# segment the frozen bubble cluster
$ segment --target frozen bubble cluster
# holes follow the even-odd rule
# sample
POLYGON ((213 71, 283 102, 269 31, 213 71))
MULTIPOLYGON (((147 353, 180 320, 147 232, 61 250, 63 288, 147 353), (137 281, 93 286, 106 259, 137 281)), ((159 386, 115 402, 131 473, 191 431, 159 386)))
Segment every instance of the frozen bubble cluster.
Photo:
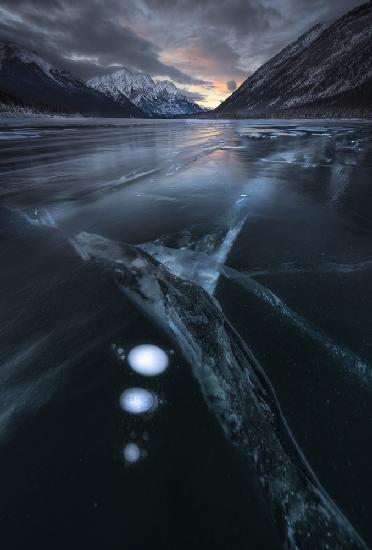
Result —
POLYGON ((123 346, 115 344, 112 344, 112 348, 118 359, 122 360, 123 362, 126 358, 125 350, 123 346))
POLYGON ((152 392, 142 388, 131 388, 126 390, 121 394, 120 399, 120 404, 123 410, 129 413, 134 414, 142 414, 154 410, 157 406, 158 401, 156 395, 152 393, 152 392))
POLYGON ((155 345, 149 344, 145 344, 134 347, 128 354, 128 361, 131 368, 138 373, 145 376, 156 376, 162 373, 167 369, 169 361, 166 353, 162 349, 155 345))
MULTIPOLYGON (((129 365, 134 372, 146 377, 153 377, 161 374, 168 368, 169 362, 167 353, 158 346, 151 344, 144 344, 133 347, 126 357, 125 347, 119 344, 112 344, 112 349, 119 360, 123 361, 127 360, 129 365)), ((152 412, 156 410, 159 404, 159 399, 155 392, 141 387, 132 387, 124 390, 120 396, 120 405, 123 411, 132 415, 140 415, 152 412)), ((131 465, 147 457, 147 450, 140 447, 134 440, 138 441, 137 432, 133 430, 130 435, 130 441, 122 448, 122 455, 124 460, 127 465, 131 465)), ((149 436, 148 432, 143 432, 141 443, 149 440, 149 436)), ((170 354, 174 354, 174 350, 170 350, 170 354)))

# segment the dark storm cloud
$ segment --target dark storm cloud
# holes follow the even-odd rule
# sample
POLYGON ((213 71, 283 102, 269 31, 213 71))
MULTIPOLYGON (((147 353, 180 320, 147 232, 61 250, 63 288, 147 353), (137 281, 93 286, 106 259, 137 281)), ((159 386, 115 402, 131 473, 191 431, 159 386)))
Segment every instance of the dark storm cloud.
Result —
POLYGON ((198 92, 194 92, 187 90, 181 89, 181 90, 187 98, 195 102, 201 102, 205 100, 206 99, 206 95, 198 92))
POLYGON ((232 30, 236 33, 245 35, 252 30, 265 30, 270 28, 271 20, 276 17, 281 17, 280 13, 275 6, 275 2, 273 5, 267 5, 263 2, 255 0, 149 0, 145 0, 146 5, 151 9, 159 9, 166 13, 186 13, 193 14, 195 19, 201 19, 211 26, 232 30))
POLYGON ((235 81, 233 80, 226 82, 227 88, 228 90, 232 92, 236 90, 237 89, 237 85, 235 81))
POLYGON ((265 32, 278 25, 281 21, 285 22, 292 21, 294 25, 294 33, 296 37, 297 29, 301 27, 301 21, 306 21, 309 17, 317 20, 324 15, 329 18, 335 17, 360 4, 364 0, 311 0, 262 0, 143 0, 150 10, 156 11, 161 10, 163 15, 168 13, 177 14, 191 14, 194 20, 201 19, 210 26, 231 30, 236 34, 245 36, 253 30, 254 34, 265 32))
POLYGON ((184 84, 212 84, 207 81, 188 75, 171 65, 165 64, 159 60, 160 48, 150 41, 141 37, 125 24, 127 4, 110 0, 109 2, 87 1, 77 4, 68 0, 56 0, 52 1, 40 0, 0 0, 0 8, 5 8, 0 21, 0 37, 20 42, 24 45, 34 48, 54 61, 74 70, 83 78, 106 72, 108 66, 127 66, 153 74, 165 76, 184 84))
POLYGON ((171 21, 179 34, 180 28, 177 24, 178 19, 184 22, 185 28, 193 28, 193 33, 203 37, 205 33, 214 34, 217 39, 230 44, 240 56, 245 54, 244 65, 245 71, 250 68, 247 62, 254 67, 266 60, 315 24, 320 21, 329 21, 339 16, 350 9, 361 4, 363 0, 299 0, 142 0, 152 14, 161 14, 162 19, 171 21))
POLYGON ((360 0, 246 0, 0 0, 0 38, 6 38, 33 48, 56 64, 64 66, 84 78, 108 72, 122 66, 147 72, 154 76, 167 77, 186 86, 195 86, 191 93, 213 97, 215 102, 221 98, 221 94, 233 91, 233 82, 239 85, 253 70, 317 22, 331 20, 359 4, 360 0))

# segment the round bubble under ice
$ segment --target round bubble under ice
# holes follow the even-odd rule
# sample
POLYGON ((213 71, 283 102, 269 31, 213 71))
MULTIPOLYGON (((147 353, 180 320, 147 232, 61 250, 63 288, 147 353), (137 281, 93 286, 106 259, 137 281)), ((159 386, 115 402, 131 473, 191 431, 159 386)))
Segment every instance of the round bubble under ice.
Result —
POLYGON ((162 373, 167 369, 169 361, 166 353, 162 349, 155 345, 147 344, 134 347, 130 352, 128 356, 128 361, 131 368, 136 372, 145 376, 156 376, 162 373))
POLYGON ((129 413, 134 414, 140 414, 148 412, 156 407, 157 401, 156 395, 146 389, 140 388, 131 388, 126 390, 121 394, 120 399, 120 404, 123 410, 129 413))
POLYGON ((141 452, 138 446, 134 443, 129 443, 124 447, 123 454, 125 460, 129 463, 134 463, 138 461, 141 457, 141 452))

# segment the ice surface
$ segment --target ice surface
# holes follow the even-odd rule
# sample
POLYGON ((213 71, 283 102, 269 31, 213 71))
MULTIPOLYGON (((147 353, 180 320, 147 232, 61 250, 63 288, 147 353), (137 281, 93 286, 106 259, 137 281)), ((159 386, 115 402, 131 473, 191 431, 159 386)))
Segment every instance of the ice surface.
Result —
MULTIPOLYGON (((226 434, 254 464, 265 495, 279 520, 278 524, 283 542, 291 548, 296 548, 308 537, 322 547, 332 542, 342 547, 364 548, 363 542, 320 485, 295 442, 285 422, 271 385, 258 363, 224 316, 216 302, 199 286, 171 275, 164 267, 137 249, 123 245, 119 254, 118 246, 97 235, 84 234, 75 237, 74 246, 78 251, 82 248, 81 257, 112 265, 120 290, 174 338, 183 353, 199 383, 207 403, 219 420, 226 434), (141 271, 132 269, 134 259, 143 258, 141 271), (114 257, 110 258, 110 250, 114 250, 114 257), (129 281, 127 276, 128 270, 132 276, 129 281)), ((151 408, 150 399, 146 399, 145 411, 151 408)))

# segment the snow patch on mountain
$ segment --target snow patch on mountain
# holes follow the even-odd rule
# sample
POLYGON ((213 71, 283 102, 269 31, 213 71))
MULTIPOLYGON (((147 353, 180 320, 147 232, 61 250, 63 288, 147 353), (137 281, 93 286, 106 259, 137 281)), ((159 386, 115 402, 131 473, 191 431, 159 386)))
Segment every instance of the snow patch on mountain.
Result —
POLYGON ((35 52, 6 41, 2 41, 0 44, 0 71, 2 68, 2 64, 3 60, 13 60, 17 59, 24 64, 34 64, 49 78, 55 81, 54 82, 60 86, 64 85, 58 79, 58 76, 69 76, 71 79, 76 80, 76 78, 64 71, 55 68, 46 60, 41 57, 35 52))
POLYGON ((152 79, 150 75, 143 73, 132 72, 125 68, 100 77, 93 78, 87 81, 87 85, 101 92, 115 100, 116 102, 121 103, 123 96, 131 101, 137 106, 147 113, 153 116, 180 116, 203 112, 205 110, 188 98, 183 91, 178 89, 171 81, 165 80, 156 81, 152 79))
POLYGON ((68 114, 80 113, 89 116, 147 116, 123 95, 120 105, 104 94, 88 86, 80 79, 62 68, 57 68, 39 54, 15 43, 8 41, 0 41, 0 99, 2 112, 10 111, 17 107, 29 109, 36 112, 50 112, 68 114))

